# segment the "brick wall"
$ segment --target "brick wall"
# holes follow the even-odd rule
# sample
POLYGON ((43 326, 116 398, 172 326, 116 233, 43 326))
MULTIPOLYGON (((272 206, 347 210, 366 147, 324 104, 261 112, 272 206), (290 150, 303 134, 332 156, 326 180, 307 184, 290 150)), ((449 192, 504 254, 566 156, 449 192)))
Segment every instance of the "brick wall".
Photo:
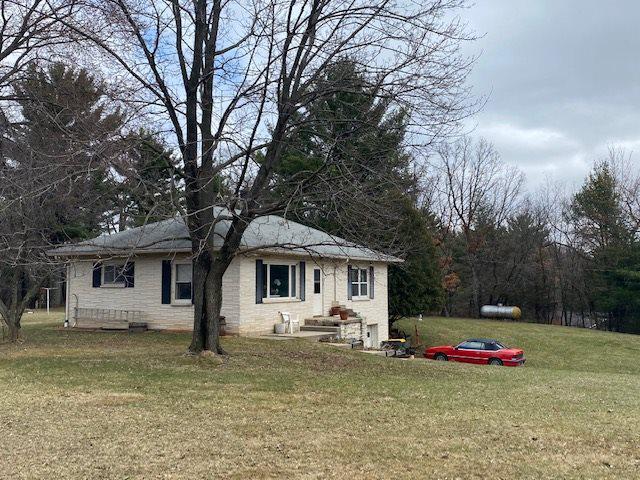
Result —
POLYGON ((306 300, 271 301, 265 300, 265 303, 257 304, 255 291, 256 259, 273 262, 284 261, 292 261, 291 257, 255 256, 242 258, 240 264, 240 324, 238 333, 244 335, 253 335, 273 332, 275 323, 280 323, 280 312, 287 312, 299 317, 301 322, 317 313, 327 316, 334 300, 364 316, 367 324, 377 324, 379 341, 388 340, 388 306, 387 265, 379 262, 351 263, 364 269, 373 264, 375 271, 374 299, 354 300, 347 300, 347 261, 315 260, 310 257, 301 257, 296 260, 305 260, 306 264, 305 286, 306 300), (320 268, 322 281, 321 308, 316 311, 313 285, 313 268, 320 268))
MULTIPOLYGON (((347 261, 315 260, 310 257, 272 256, 247 256, 235 259, 225 274, 223 282, 223 303, 222 314, 227 318, 227 331, 232 334, 249 335, 272 333, 275 325, 281 321, 280 312, 288 312, 302 321, 316 314, 328 315, 332 302, 336 301, 352 309, 365 318, 367 324, 377 324, 379 341, 388 339, 388 312, 387 265, 379 262, 372 263, 375 269, 375 299, 347 300, 347 261), (305 288, 307 300, 266 300, 261 304, 256 304, 256 258, 267 261, 306 262, 305 288), (322 294, 314 294, 313 268, 321 268, 322 294)), ((69 304, 71 316, 74 307, 125 310, 142 310, 145 314, 145 320, 151 328, 191 329, 193 321, 193 307, 189 305, 162 305, 161 300, 161 276, 162 260, 168 258, 157 255, 146 255, 135 258, 135 284, 134 288, 92 287, 92 273, 93 261, 76 261, 69 266, 69 304)), ((188 260, 187 255, 175 256, 175 262, 188 260)), ((367 268, 370 262, 351 265, 367 268)), ((172 285, 172 299, 174 294, 172 285)))
MULTIPOLYGON (((193 324, 193 307, 189 304, 178 305, 174 303, 167 305, 161 303, 162 271, 162 260, 170 258, 157 255, 144 255, 135 258, 135 280, 133 288, 106 287, 92 288, 93 260, 73 262, 68 268, 69 284, 69 301, 71 323, 73 324, 73 307, 85 308, 125 310, 139 310, 144 312, 144 319, 151 328, 164 329, 191 329, 193 324)), ((239 321, 239 297, 237 288, 239 268, 239 262, 234 260, 225 274, 223 281, 223 302, 222 313, 230 325, 237 325, 239 321)), ((188 255, 175 256, 174 261, 188 261, 188 255)), ((174 291, 175 285, 172 285, 171 299, 175 298, 174 291)))

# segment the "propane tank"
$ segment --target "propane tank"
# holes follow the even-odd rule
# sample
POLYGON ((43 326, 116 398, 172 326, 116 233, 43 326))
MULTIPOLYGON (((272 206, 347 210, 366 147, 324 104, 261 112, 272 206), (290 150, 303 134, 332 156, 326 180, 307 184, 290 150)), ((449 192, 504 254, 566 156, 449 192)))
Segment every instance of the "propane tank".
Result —
POLYGON ((481 316, 491 318, 506 318, 516 320, 520 319, 521 315, 521 309, 516 306, 504 306, 500 304, 496 305, 485 305, 481 307, 481 316))

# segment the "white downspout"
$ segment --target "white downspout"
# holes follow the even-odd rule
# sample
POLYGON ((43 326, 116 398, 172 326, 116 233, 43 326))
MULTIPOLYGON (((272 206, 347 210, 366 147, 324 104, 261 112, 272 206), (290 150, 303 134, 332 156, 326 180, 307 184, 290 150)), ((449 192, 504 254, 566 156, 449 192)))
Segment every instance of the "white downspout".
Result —
POLYGON ((67 327, 70 323, 70 284, 70 280, 71 276, 70 273, 71 269, 71 265, 67 263, 66 274, 66 284, 65 307, 65 324, 67 327))

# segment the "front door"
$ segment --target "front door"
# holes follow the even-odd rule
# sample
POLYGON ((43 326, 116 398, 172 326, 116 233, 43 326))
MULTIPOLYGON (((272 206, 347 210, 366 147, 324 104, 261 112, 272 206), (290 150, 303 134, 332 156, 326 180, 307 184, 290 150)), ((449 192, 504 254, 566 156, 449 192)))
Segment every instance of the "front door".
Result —
POLYGON ((323 278, 322 273, 320 268, 314 268, 313 273, 313 316, 319 316, 328 315, 328 312, 324 312, 322 293, 323 289, 323 278))

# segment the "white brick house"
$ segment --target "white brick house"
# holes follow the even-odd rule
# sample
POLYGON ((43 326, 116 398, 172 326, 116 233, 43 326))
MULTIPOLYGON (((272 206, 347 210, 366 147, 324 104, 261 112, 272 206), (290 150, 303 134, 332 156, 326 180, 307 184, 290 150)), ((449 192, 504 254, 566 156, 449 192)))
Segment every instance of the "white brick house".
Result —
MULTIPOLYGON (((337 304, 350 308, 361 316, 371 346, 388 339, 387 265, 399 260, 276 216, 265 216, 252 221, 244 236, 241 254, 234 259, 224 276, 222 314, 226 319, 226 333, 241 335, 255 335, 273 332, 275 324, 281 322, 280 312, 287 312, 302 320, 319 316, 328 316, 330 308, 337 304)), ((51 250, 48 254, 67 260, 67 298, 66 317, 71 325, 83 326, 80 312, 92 311, 107 316, 133 312, 152 329, 192 329, 193 309, 191 301, 191 244, 187 228, 181 219, 173 219, 51 250)), ((216 238, 222 238, 229 224, 221 220, 216 226, 216 238)))

